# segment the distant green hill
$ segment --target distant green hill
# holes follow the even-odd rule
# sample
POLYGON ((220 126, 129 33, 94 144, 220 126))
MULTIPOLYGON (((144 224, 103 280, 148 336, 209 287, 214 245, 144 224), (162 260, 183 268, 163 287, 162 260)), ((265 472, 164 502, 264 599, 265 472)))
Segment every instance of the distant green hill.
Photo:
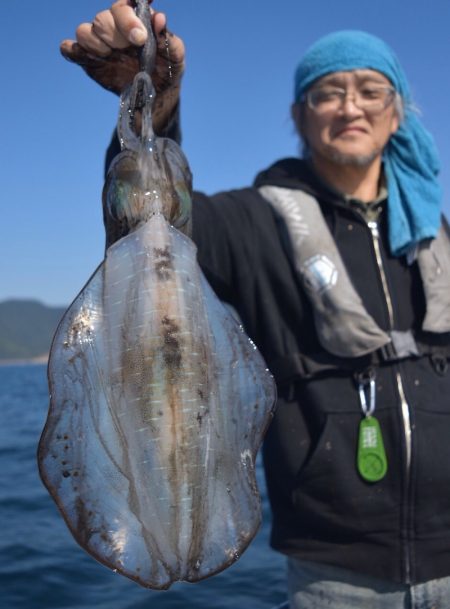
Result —
POLYGON ((61 307, 49 307, 39 302, 31 300, 7 300, 0 303, 0 360, 11 359, 26 359, 36 357, 48 353, 53 335, 65 309, 61 307))

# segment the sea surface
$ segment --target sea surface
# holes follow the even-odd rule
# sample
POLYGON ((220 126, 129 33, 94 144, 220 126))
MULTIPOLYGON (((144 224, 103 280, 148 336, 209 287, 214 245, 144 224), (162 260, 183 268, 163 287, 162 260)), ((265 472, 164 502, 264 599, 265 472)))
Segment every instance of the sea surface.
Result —
POLYGON ((99 564, 78 546, 67 529, 56 507, 41 482, 37 471, 36 452, 38 440, 45 421, 48 403, 45 365, 0 366, 0 609, 191 609, 270 609, 285 600, 284 559, 268 547, 269 513, 260 460, 258 463, 258 479, 263 501, 263 525, 258 535, 237 563, 220 574, 196 584, 175 584, 170 590, 162 592, 148 590, 99 564))

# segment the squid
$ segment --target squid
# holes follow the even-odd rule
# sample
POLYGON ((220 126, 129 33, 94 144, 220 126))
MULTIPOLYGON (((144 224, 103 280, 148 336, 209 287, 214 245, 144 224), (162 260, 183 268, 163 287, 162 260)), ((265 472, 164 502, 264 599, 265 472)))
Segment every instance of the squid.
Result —
POLYGON ((198 266, 195 246, 190 237, 191 176, 187 161, 176 142, 155 136, 152 125, 152 108, 155 92, 151 78, 156 50, 147 0, 138 0, 136 10, 150 32, 140 58, 140 71, 122 96, 118 126, 122 151, 112 162, 105 184, 103 200, 108 245, 104 259, 65 313, 53 338, 48 367, 50 407, 37 451, 40 475, 77 542, 99 562, 148 588, 167 589, 176 581, 196 582, 222 570, 237 560, 256 534, 261 518, 260 500, 255 478, 255 458, 274 409, 275 395, 274 381, 257 349, 234 316, 215 295, 198 266), (141 117, 140 131, 136 126, 138 112, 141 117))

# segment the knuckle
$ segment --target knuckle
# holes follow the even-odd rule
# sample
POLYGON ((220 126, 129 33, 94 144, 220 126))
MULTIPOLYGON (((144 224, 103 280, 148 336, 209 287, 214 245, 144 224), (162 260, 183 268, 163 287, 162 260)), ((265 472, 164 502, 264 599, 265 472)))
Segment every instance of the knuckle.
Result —
POLYGON ((117 15, 131 13, 129 12, 134 13, 134 11, 128 4, 124 3, 119 1, 113 3, 111 6, 110 10, 113 15, 117 15))
POLYGON ((117 0, 112 4, 111 9, 111 10, 115 10, 118 8, 125 6, 130 6, 130 3, 127 1, 129 0, 117 0))
POLYGON ((86 23, 82 23, 76 28, 76 32, 75 32, 77 40, 78 41, 84 41, 88 35, 90 31, 91 27, 91 24, 86 23))
POLYGON ((127 32, 137 25, 137 23, 141 23, 137 17, 134 10, 127 4, 119 1, 113 4, 110 11, 116 26, 121 32, 127 32))
POLYGON ((108 10, 104 10, 106 11, 99 12, 95 17, 92 23, 96 29, 103 30, 105 29, 105 25, 109 24, 110 18, 110 11, 108 10))

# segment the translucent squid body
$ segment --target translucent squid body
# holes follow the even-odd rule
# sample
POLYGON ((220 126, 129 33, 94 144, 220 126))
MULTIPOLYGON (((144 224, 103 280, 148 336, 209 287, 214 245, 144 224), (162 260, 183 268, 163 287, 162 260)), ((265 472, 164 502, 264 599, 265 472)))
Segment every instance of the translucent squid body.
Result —
POLYGON ((193 582, 217 573, 233 563, 252 540, 260 523, 260 502, 255 480, 254 461, 272 412, 275 396, 273 380, 257 350, 238 323, 213 293, 196 262, 196 248, 188 236, 191 196, 191 176, 186 160, 176 143, 153 135, 151 113, 154 91, 150 77, 156 49, 146 0, 138 1, 137 12, 149 28, 149 40, 142 51, 140 72, 122 98, 118 128, 123 150, 111 165, 104 191, 105 221, 109 245, 104 260, 69 308, 56 331, 49 360, 50 409, 39 447, 39 472, 78 543, 102 563, 149 588, 165 589, 178 579, 193 582), (143 116, 140 136, 135 135, 135 118, 138 108, 143 116))

